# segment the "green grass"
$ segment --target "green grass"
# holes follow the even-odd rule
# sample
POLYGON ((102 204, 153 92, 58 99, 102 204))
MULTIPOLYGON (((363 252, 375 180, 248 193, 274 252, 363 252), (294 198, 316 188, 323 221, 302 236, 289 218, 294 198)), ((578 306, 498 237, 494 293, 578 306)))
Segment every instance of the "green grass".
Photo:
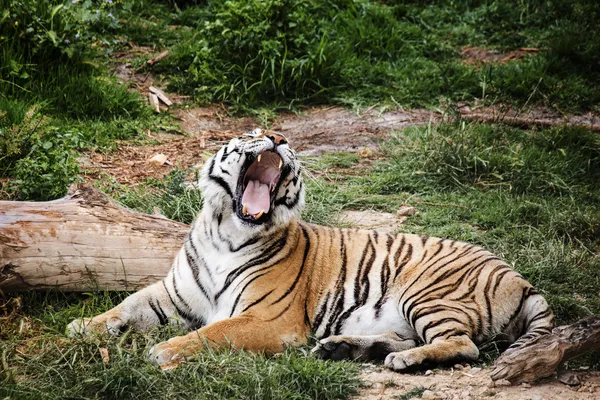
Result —
POLYGON ((174 169, 161 180, 149 179, 145 184, 131 188, 116 182, 108 176, 97 184, 101 190, 128 208, 141 212, 152 214, 157 213, 171 219, 190 224, 202 208, 202 193, 186 184, 186 179, 197 180, 199 170, 187 171, 177 168, 174 169))
POLYGON ((166 31, 153 21, 153 29, 165 32, 167 39, 163 44, 170 49, 170 56, 153 69, 169 77, 172 89, 194 95, 200 102, 223 102, 248 112, 260 107, 285 108, 317 103, 335 103, 357 106, 377 103, 394 106, 439 106, 440 102, 482 99, 487 102, 505 101, 518 105, 540 103, 563 110, 588 109, 598 107, 600 76, 592 66, 597 63, 600 52, 597 24, 600 8, 594 0, 563 1, 439 1, 427 3, 406 1, 378 2, 363 0, 332 0, 321 2, 303 0, 235 1, 214 1, 170 13, 164 9, 160 20, 163 27, 170 23, 183 28, 177 41, 172 40, 173 30, 166 31), (460 55, 462 49, 468 46, 504 51, 533 46, 541 50, 535 55, 503 64, 466 65, 460 55))
POLYGON ((140 136, 143 131, 171 124, 167 117, 155 117, 140 95, 114 77, 109 67, 108 55, 123 44, 111 36, 120 23, 110 12, 123 8, 115 2, 68 1, 0 0, 0 198, 13 198, 25 200, 49 200, 64 195, 69 184, 77 180, 78 168, 77 151, 90 148, 105 150, 115 146, 114 139, 127 139, 140 136))
MULTIPOLYGON (((153 115, 142 97, 111 74, 116 60, 110 56, 135 46, 148 46, 147 52, 134 52, 128 61, 142 72, 159 72, 173 90, 190 95, 199 103, 221 102, 269 123, 275 109, 327 103, 359 106, 452 108, 456 101, 506 102, 516 107, 540 103, 560 111, 597 110, 600 102, 600 75, 594 66, 598 64, 600 7, 595 0, 560 1, 522 0, 457 1, 443 0, 428 3, 405 1, 329 0, 321 3, 307 0, 154 2, 149 0, 103 2, 55 0, 40 1, 0 0, 0 34, 0 148, 19 142, 21 147, 10 156, 0 154, 0 192, 6 197, 41 200, 58 197, 77 176, 76 162, 68 162, 67 172, 57 173, 32 150, 36 135, 58 144, 66 134, 81 137, 76 148, 110 148, 116 139, 136 138, 145 130, 170 123, 153 115), (466 45, 502 51, 535 46, 541 50, 534 55, 503 64, 467 65, 459 54, 466 45), (46 119, 47 130, 28 129, 24 114, 33 108, 46 119), (152 67, 145 66, 146 60, 167 47, 169 56, 152 67), (49 190, 35 190, 30 187, 40 177, 44 177, 49 190), (5 181, 18 175, 29 177, 14 183, 5 181), (21 158, 32 173, 16 163, 21 158), (12 135, 16 129, 21 135, 16 140, 12 135)), ((60 156, 61 160, 76 159, 73 152, 60 156)))
POLYGON ((352 394, 358 385, 357 374, 358 366, 351 363, 326 362, 305 354, 306 350, 290 349, 275 357, 248 354, 243 352, 223 350, 218 352, 207 351, 173 371, 162 371, 145 360, 147 352, 152 345, 180 333, 166 328, 147 333, 129 332, 120 337, 104 338, 71 339, 64 336, 65 325, 75 317, 96 313, 115 305, 123 298, 124 294, 65 295, 57 293, 30 293, 23 296, 24 309, 16 316, 3 320, 0 330, 0 396, 17 399, 111 398, 136 399, 160 398, 169 399, 190 398, 199 399, 340 399, 352 394), (109 360, 104 362, 102 352, 108 352, 109 360))
MULTIPOLYGON (((600 3, 590 0, 385 1, 350 0, 186 1, 117 0, 113 1, 0 0, 0 198, 45 200, 63 196, 68 185, 78 179, 78 156, 89 148, 108 152, 124 139, 143 140, 145 130, 175 130, 171 118, 154 115, 134 88, 114 77, 114 53, 145 45, 148 49, 127 60, 142 73, 157 72, 177 92, 191 95, 196 103, 219 102, 269 123, 277 109, 327 103, 356 106, 453 108, 456 101, 503 102, 516 107, 540 104, 562 112, 599 109, 600 3), (503 64, 467 65, 459 53, 468 46, 503 52, 525 47, 538 47, 535 54, 503 64), (166 48, 170 56, 150 68, 144 62, 166 48)), ((400 230, 479 243, 506 259, 546 296, 562 324, 599 312, 600 262, 600 146, 598 136, 579 128, 521 130, 504 126, 459 123, 404 131, 382 141, 383 159, 367 167, 356 154, 337 153, 306 159, 307 206, 302 218, 315 223, 342 226, 338 213, 346 209, 377 209, 394 213, 401 204, 409 204, 420 210, 400 230)), ((276 358, 228 351, 204 353, 175 371, 163 372, 144 361, 150 345, 177 333, 164 328, 145 334, 132 332, 123 337, 85 340, 65 337, 65 325, 74 318, 106 311, 124 298, 125 293, 64 294, 49 292, 22 294, 22 309, 16 306, 17 297, 0 297, 0 396, 14 398, 346 398, 357 389, 357 364, 324 362, 305 355, 305 349, 291 350, 276 358), (111 360, 105 365, 99 349, 107 349, 111 360)), ((162 180, 151 180, 137 187, 122 186, 108 176, 95 184, 126 207, 190 223, 202 204, 202 194, 183 182, 195 173, 178 168, 162 180)), ((498 354, 496 342, 483 344, 482 361, 488 363, 498 354)), ((597 353, 584 361, 597 370, 600 366, 597 353)), ((402 398, 419 396, 423 389, 418 387, 402 398)))

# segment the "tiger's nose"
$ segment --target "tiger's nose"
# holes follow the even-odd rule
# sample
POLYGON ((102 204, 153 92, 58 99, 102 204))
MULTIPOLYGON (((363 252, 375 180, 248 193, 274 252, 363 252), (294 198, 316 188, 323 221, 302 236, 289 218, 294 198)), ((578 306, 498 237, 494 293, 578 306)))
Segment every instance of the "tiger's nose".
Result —
POLYGON ((270 134, 265 136, 272 141, 276 146, 286 144, 288 143, 287 139, 282 135, 276 134, 270 134))

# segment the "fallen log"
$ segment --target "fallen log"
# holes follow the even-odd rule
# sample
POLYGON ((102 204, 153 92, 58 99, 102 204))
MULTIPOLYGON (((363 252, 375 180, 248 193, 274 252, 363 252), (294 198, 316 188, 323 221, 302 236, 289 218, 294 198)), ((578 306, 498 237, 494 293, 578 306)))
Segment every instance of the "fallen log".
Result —
POLYGON ((591 351, 600 350, 600 317, 592 316, 581 320, 573 324, 554 328, 551 334, 541 336, 518 348, 506 351, 496 361, 490 378, 495 381, 502 379, 507 380, 513 384, 524 382, 533 382, 540 379, 552 376, 559 366, 568 360, 575 358, 591 351))
POLYGON ((166 275, 171 266, 173 259, 190 227, 163 217, 137 213, 122 207, 89 184, 73 185, 66 198, 46 202, 24 202, 0 201, 0 291, 6 292, 36 289, 56 289, 72 291, 107 290, 136 290, 158 280, 166 275))

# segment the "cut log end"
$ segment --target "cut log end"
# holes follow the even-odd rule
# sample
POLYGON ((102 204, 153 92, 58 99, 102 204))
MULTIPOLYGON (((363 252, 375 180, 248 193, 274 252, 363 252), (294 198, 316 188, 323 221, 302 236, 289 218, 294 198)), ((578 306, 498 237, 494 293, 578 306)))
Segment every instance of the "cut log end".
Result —
POLYGON ((551 334, 545 335, 537 338, 516 349, 510 349, 501 355, 495 363, 491 376, 492 380, 497 381, 503 379, 507 380, 514 384, 525 382, 532 382, 552 376, 562 363, 570 359, 575 358, 585 353, 600 349, 600 317, 592 316, 579 321, 571 325, 561 326, 554 329, 551 334))

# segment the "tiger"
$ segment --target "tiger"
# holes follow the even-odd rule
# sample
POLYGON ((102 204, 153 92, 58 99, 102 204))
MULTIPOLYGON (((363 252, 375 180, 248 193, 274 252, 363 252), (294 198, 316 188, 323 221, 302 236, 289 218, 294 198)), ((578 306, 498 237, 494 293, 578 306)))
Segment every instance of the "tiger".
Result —
POLYGON ((202 191, 203 205, 165 278, 129 296, 117 306, 102 314, 72 321, 67 328, 70 335, 107 333, 116 335, 130 328, 148 330, 159 325, 175 325, 188 332, 155 345, 148 352, 149 361, 164 366, 196 357, 203 349, 225 347, 271 355, 315 341, 311 354, 322 359, 376 361, 395 371, 407 371, 428 365, 478 360, 478 344, 502 334, 514 349, 535 338, 549 333, 554 325, 554 316, 546 301, 525 278, 498 257, 481 247, 459 241, 406 233, 395 234, 350 228, 337 228, 310 224, 299 219, 305 201, 305 188, 300 161, 285 136, 275 132, 258 130, 231 140, 203 164, 197 185, 202 191))

